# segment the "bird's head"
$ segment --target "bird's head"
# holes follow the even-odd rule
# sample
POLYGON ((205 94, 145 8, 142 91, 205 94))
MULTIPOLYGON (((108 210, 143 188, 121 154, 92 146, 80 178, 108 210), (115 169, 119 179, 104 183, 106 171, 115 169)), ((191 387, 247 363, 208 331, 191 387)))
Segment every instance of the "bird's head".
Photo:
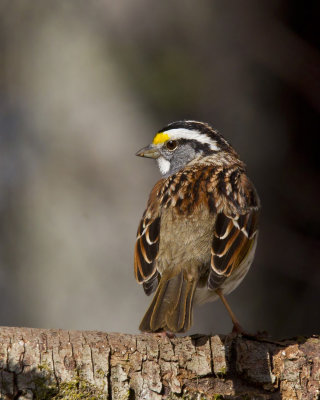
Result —
POLYGON ((137 156, 156 159, 161 173, 166 177, 178 171, 194 161, 199 161, 210 158, 213 163, 215 159, 218 165, 228 155, 238 158, 236 153, 226 140, 216 131, 212 127, 205 123, 194 121, 179 121, 169 124, 158 132, 150 145, 143 148, 136 153, 137 156))

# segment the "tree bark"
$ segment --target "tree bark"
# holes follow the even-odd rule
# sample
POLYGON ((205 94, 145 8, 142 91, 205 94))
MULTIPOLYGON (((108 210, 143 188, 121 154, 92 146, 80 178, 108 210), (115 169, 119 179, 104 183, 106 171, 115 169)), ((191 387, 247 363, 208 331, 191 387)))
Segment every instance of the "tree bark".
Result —
POLYGON ((85 331, 45 330, 40 329, 2 327, 0 331, 0 399, 107 399, 111 400, 157 399, 254 399, 315 400, 320 398, 320 336, 304 337, 280 341, 250 339, 239 336, 225 336, 221 335, 207 336, 201 335, 171 338, 152 334, 132 335, 85 331))

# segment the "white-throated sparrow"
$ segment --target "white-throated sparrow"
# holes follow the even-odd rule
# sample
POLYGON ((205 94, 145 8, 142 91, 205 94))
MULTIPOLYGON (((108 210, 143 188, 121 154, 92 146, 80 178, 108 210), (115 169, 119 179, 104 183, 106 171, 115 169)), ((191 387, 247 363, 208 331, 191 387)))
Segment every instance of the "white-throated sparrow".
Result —
POLYGON ((137 152, 138 156, 156 159, 163 176, 152 189, 147 206, 138 228, 134 262, 136 280, 141 283, 147 295, 157 291, 140 325, 140 331, 155 332, 161 331, 180 332, 187 331, 192 324, 192 311, 193 305, 215 300, 220 296, 232 319, 235 330, 241 331, 241 327, 226 301, 224 296, 234 290, 244 278, 253 260, 257 239, 257 227, 260 205, 259 198, 253 185, 246 175, 245 166, 229 143, 216 131, 205 123, 193 121, 179 121, 170 124, 158 132, 150 145, 137 152))

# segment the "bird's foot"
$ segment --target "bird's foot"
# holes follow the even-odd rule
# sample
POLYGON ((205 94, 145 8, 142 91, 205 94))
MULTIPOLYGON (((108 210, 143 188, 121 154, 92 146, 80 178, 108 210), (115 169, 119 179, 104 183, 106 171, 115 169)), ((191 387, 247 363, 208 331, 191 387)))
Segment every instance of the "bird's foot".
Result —
POLYGON ((231 334, 233 336, 235 336, 242 335, 243 337, 250 338, 252 339, 257 337, 257 335, 249 333, 250 332, 245 331, 239 323, 234 323, 233 328, 231 334))
POLYGON ((159 331, 157 332, 142 332, 145 334, 149 335, 153 335, 157 337, 163 338, 167 338, 171 339, 176 337, 176 335, 174 333, 166 331, 159 331))
POLYGON ((156 334, 160 336, 161 337, 166 337, 170 339, 174 338, 177 336, 174 333, 166 331, 161 331, 163 332, 157 332, 156 334))
POLYGON ((284 345, 282 342, 273 340, 272 339, 268 334, 266 331, 261 332, 261 330, 254 334, 250 333, 249 333, 243 329, 239 323, 235 323, 233 327, 232 331, 230 335, 231 337, 235 337, 239 335, 243 336, 245 338, 262 342, 265 342, 280 345, 284 345))

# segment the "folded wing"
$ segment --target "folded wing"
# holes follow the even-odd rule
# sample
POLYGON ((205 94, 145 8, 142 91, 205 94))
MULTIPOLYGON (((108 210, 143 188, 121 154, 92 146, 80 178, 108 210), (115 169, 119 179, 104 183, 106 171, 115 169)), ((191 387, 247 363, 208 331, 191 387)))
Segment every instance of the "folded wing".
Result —
POLYGON ((242 262, 249 252, 254 242, 257 233, 258 217, 258 208, 254 208, 241 215, 233 216, 229 216, 222 212, 217 215, 211 251, 211 268, 208 280, 208 288, 215 289, 221 285, 224 280, 230 276, 233 272, 242 262))
POLYGON ((134 254, 134 265, 135 277, 138 282, 143 284, 144 290, 147 295, 150 295, 156 288, 158 284, 159 273, 156 269, 155 262, 158 254, 160 233, 160 216, 150 219, 144 214, 137 231, 137 236, 134 254))

